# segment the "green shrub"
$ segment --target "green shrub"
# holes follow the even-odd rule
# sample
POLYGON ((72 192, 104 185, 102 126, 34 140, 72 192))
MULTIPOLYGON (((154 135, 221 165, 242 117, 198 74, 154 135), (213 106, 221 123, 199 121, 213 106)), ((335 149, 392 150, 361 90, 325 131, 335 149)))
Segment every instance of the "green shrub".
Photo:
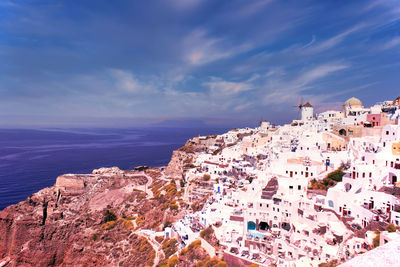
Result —
POLYGON ((98 235, 96 233, 92 235, 92 240, 95 241, 98 239, 98 235))
POLYGON ((396 226, 393 224, 388 224, 385 228, 386 231, 391 232, 395 232, 400 229, 400 227, 396 226))
POLYGON ((209 256, 204 259, 197 262, 195 266, 198 267, 228 267, 228 266, 225 261, 220 260, 217 258, 216 257, 212 258, 210 258, 209 256))
POLYGON ((332 172, 327 175, 327 179, 328 178, 334 181, 338 182, 342 181, 342 177, 343 177, 345 173, 341 170, 343 169, 339 169, 337 170, 332 172))
POLYGON ((117 217, 113 212, 108 209, 106 210, 105 210, 104 214, 103 223, 106 223, 111 221, 115 221, 117 218, 117 217))
POLYGON ((200 232, 200 234, 201 238, 206 239, 206 240, 210 238, 210 237, 213 233, 214 231, 212 227, 210 226, 206 228, 200 232))
POLYGON ((216 155, 220 153, 222 150, 222 148, 219 148, 215 150, 212 154, 212 155, 216 155))
POLYGON ((326 263, 321 263, 317 266, 320 267, 334 267, 338 266, 338 264, 336 260, 333 260, 333 261, 326 263))
POLYGON ((173 203, 169 205, 169 208, 172 210, 178 210, 178 205, 174 203, 173 203))
POLYGON ((201 246, 201 240, 195 240, 197 241, 193 241, 188 247, 189 250, 192 250, 196 248, 201 246))
POLYGON ((208 174, 204 174, 203 176, 203 180, 205 181, 209 181, 211 178, 212 177, 208 174))
POLYGON ((323 179, 319 181, 318 181, 315 179, 311 180, 310 183, 309 189, 318 190, 328 190, 328 188, 335 186, 337 182, 343 181, 342 180, 342 178, 345 173, 344 173, 342 169, 339 169, 330 173, 323 179))
POLYGON ((170 239, 168 238, 163 242, 162 247, 162 248, 164 252, 166 258, 168 258, 176 252, 177 250, 178 241, 175 239, 170 239))
POLYGON ((374 239, 373 240, 373 247, 375 248, 379 246, 380 244, 380 232, 378 231, 374 232, 376 233, 376 235, 374 239))

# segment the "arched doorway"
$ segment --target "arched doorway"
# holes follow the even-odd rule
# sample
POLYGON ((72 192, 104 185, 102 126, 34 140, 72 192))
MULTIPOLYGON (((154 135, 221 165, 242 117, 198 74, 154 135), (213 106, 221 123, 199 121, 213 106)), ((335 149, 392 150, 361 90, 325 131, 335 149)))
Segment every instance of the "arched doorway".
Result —
POLYGON ((345 129, 341 129, 340 131, 339 129, 339 135, 344 136, 348 135, 347 134, 346 130, 345 129))
POLYGON ((287 231, 290 231, 291 227, 289 223, 283 222, 281 226, 282 228, 283 229, 287 231))
POLYGON ((261 221, 259 224, 260 230, 269 230, 270 228, 269 224, 266 222, 261 221))
POLYGON ((250 230, 255 230, 256 229, 256 225, 255 222, 251 221, 248 221, 247 225, 247 229, 250 230))

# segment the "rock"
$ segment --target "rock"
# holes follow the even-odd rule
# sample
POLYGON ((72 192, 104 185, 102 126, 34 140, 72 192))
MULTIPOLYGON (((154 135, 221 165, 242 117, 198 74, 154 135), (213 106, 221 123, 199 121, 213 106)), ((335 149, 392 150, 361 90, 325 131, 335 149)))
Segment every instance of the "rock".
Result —
POLYGON ((97 169, 96 169, 92 171, 92 174, 107 174, 116 175, 120 175, 124 174, 124 171, 120 170, 118 167, 104 168, 105 167, 97 169))
POLYGON ((135 266, 144 266, 146 262, 152 263, 151 245, 146 247, 146 253, 140 252, 139 247, 127 246, 127 242, 131 240, 137 241, 137 246, 143 245, 145 241, 140 242, 132 237, 129 221, 121 219, 123 211, 129 214, 128 205, 133 207, 137 202, 131 191, 127 192, 124 187, 139 184, 142 177, 118 175, 125 173, 117 168, 104 168, 99 171, 103 174, 77 175, 62 175, 58 177, 54 186, 42 190, 32 195, 24 201, 6 208, 0 212, 0 263, 4 266, 117 266, 121 264, 125 267, 134 262, 135 266), (103 222, 105 209, 111 209, 119 219, 115 224, 105 228, 103 222), (104 173, 110 174, 104 177, 104 173), (119 173, 113 175, 109 173, 119 173), (135 258, 139 261, 135 263, 135 258))
POLYGON ((64 191, 74 190, 83 190, 84 188, 84 182, 80 179, 72 175, 62 175, 57 178, 56 183, 55 185, 56 189, 60 189, 64 191))
POLYGON ((180 151, 176 150, 177 151, 174 151, 171 159, 166 169, 165 168, 165 173, 167 176, 174 177, 182 177, 183 174, 185 170, 184 169, 185 165, 189 164, 192 162, 193 154, 190 154, 184 151, 180 151))

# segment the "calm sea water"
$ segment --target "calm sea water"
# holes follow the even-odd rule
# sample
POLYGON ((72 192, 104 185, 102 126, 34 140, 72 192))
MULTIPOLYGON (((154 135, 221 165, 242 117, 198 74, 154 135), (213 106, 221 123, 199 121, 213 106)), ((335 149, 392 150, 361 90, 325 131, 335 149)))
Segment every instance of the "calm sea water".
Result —
POLYGON ((135 128, 131 129, 79 129, 67 130, 63 129, 41 130, 0 129, 0 211, 8 206, 19 202, 25 199, 31 194, 54 184, 57 176, 67 173, 89 173, 96 168, 117 166, 122 169, 131 169, 137 165, 160 166, 167 165, 174 150, 183 145, 187 139, 198 135, 224 133, 229 129, 215 128, 135 128))

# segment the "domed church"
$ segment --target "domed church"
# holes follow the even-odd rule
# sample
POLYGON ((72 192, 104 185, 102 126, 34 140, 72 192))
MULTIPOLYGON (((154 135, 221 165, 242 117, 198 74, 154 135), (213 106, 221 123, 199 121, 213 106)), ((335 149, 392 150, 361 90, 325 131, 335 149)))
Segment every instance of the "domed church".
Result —
POLYGON ((362 109, 365 107, 361 104, 363 103, 357 98, 353 97, 349 99, 344 103, 342 110, 345 117, 347 117, 348 114, 351 109, 362 109))

